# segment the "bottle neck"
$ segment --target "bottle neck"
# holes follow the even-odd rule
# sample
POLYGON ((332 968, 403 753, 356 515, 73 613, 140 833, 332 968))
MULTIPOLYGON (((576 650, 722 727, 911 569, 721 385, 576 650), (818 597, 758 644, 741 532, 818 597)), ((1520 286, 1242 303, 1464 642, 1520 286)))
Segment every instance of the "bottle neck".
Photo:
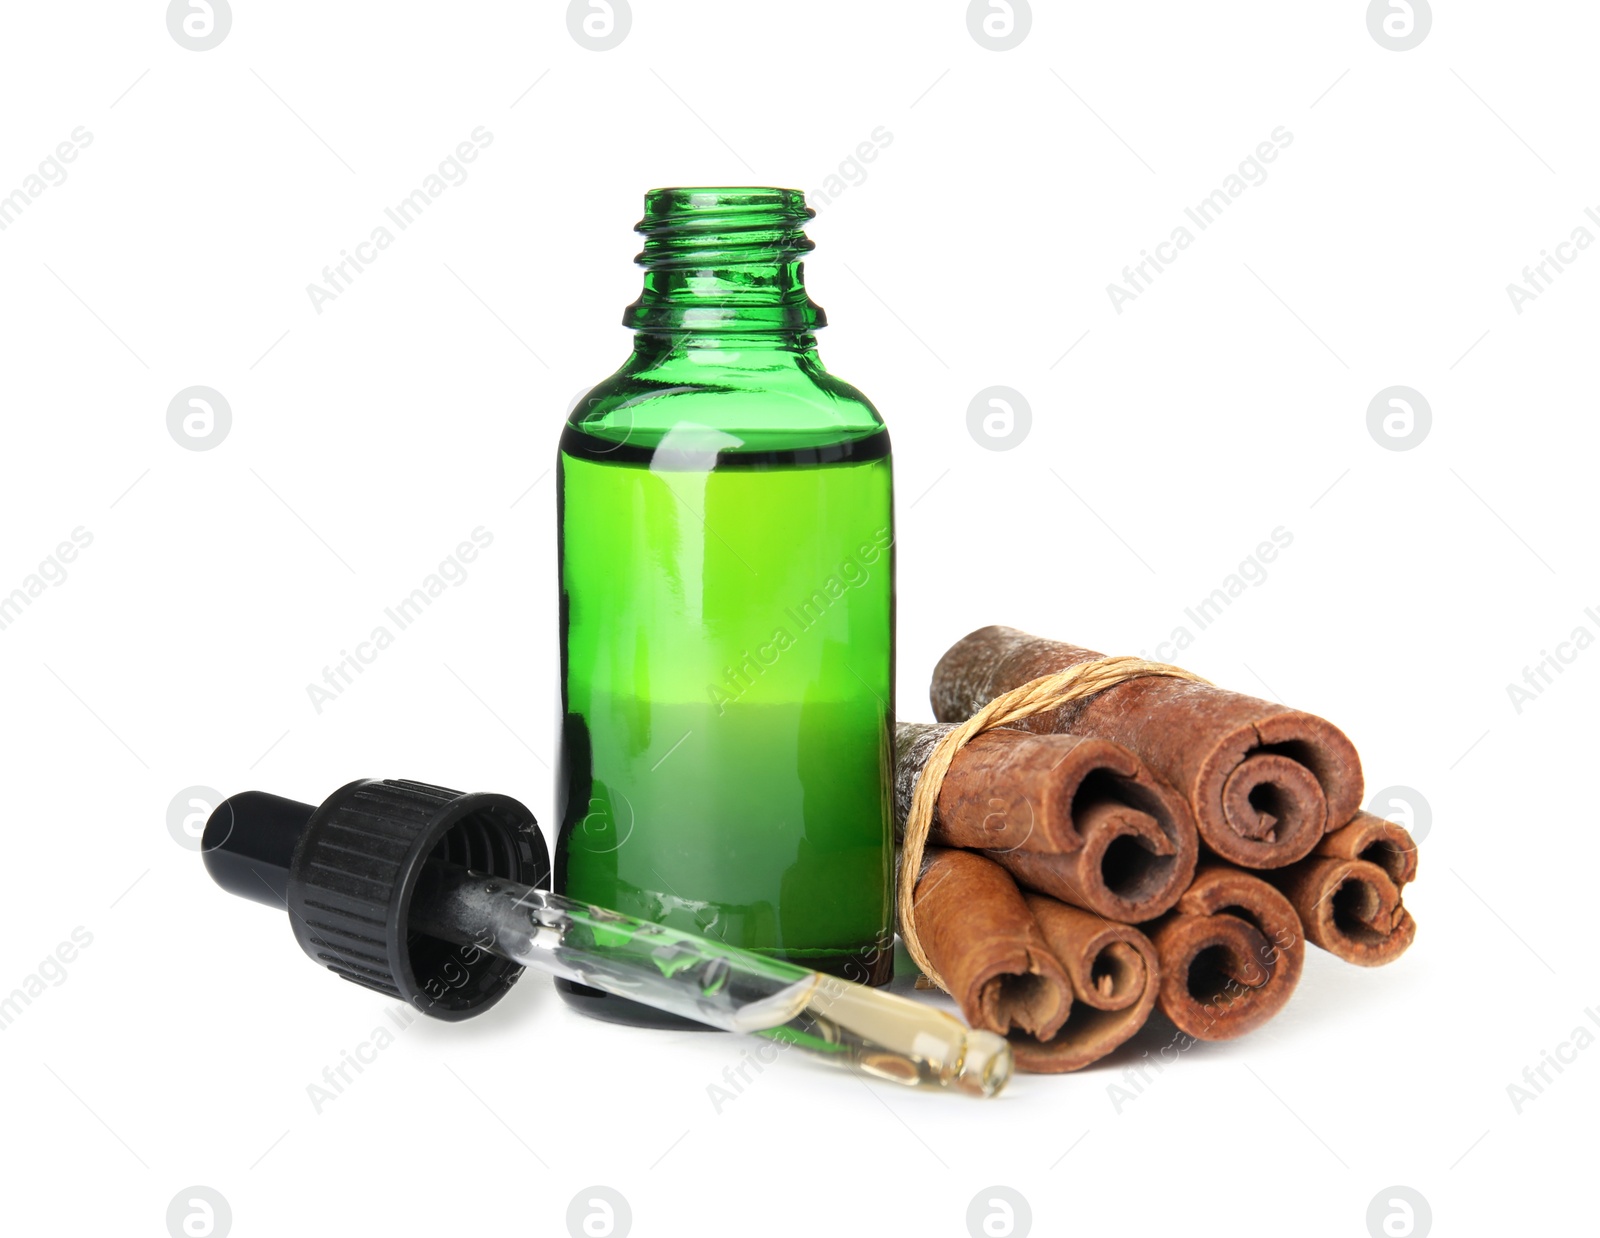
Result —
POLYGON ((642 293, 624 314, 624 323, 636 331, 635 352, 648 356, 689 352, 709 361, 716 357, 768 353, 778 356, 814 354, 814 331, 827 323, 823 310, 809 299, 804 285, 803 256, 813 248, 802 227, 814 215, 798 191, 777 189, 663 189, 647 194, 645 217, 636 227, 646 240, 637 261, 645 270, 642 293))
POLYGON ((711 332, 692 330, 674 332, 651 330, 635 332, 630 368, 634 371, 667 365, 735 370, 768 371, 793 367, 820 367, 815 335, 808 332, 788 332, 770 331, 745 334, 722 331, 711 332))

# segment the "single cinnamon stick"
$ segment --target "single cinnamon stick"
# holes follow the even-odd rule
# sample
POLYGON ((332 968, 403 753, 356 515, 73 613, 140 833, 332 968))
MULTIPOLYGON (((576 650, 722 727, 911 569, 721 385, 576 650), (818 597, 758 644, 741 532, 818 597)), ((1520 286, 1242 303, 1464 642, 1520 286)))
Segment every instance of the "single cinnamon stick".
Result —
MULTIPOLYGON (((1064 735, 1035 735, 1001 727, 975 737, 959 751, 942 781, 929 839, 933 844, 977 849, 1011 873, 1020 884, 1115 921, 1136 924, 1171 909, 1192 879, 1198 854, 1198 836, 1186 802, 1152 774, 1130 751, 1111 741, 1064 735)), ((896 822, 903 831, 916 782, 934 747, 952 729, 949 725, 900 723, 897 728, 896 822)))
MULTIPOLYGON (((1107 739, 1129 748, 1157 775, 1187 798, 1202 840, 1221 857, 1253 869, 1282 867, 1308 855, 1333 822, 1347 822, 1359 808, 1362 792, 1361 767, 1354 746, 1337 727, 1313 715, 1201 683, 1163 677, 1146 677, 1122 683, 1089 697, 1014 723, 1017 728, 1036 733, 1062 732, 1107 739)), ((997 626, 976 630, 947 651, 934 672, 931 694, 935 716, 942 722, 962 721, 994 697, 1031 680, 1103 656, 1097 652, 997 626)))
POLYGON ((1110 1052, 1143 1026, 1157 998, 1156 948, 1139 931, 1039 894, 1023 894, 1006 871, 974 851, 929 847, 913 897, 916 930, 929 959, 940 972, 970 1024, 1009 1035, 1018 1069, 1039 1073, 1059 1073, 1080 1068, 1110 1052))
POLYGON ((1379 966, 1397 959, 1414 941, 1417 925, 1400 900, 1403 886, 1415 877, 1417 865, 1416 845, 1406 830, 1394 823, 1362 811, 1344 827, 1326 836, 1309 858, 1266 876, 1285 894, 1301 918, 1307 939, 1338 957, 1361 966, 1379 966))
POLYGON ((1201 1040, 1230 1040, 1259 1026, 1283 1008, 1298 983, 1303 966, 1305 944, 1299 919, 1288 899, 1256 875, 1214 861, 1201 864, 1194 881, 1169 915, 1148 930, 1159 959, 1161 1009, 1182 1032, 1201 1040))
POLYGON ((1097 915, 1037 893, 1024 895, 1051 948, 1070 976, 1075 1001, 1065 1024, 1047 1041, 1014 1035, 1010 1038, 1017 1068, 1034 1073, 1062 1073, 1079 1069, 1101 1058, 1133 1036, 1147 1020, 1159 994, 1157 950, 1146 936, 1128 925, 1109 923, 1097 915))
POLYGON ((1005 1035, 1015 1030, 1049 1039, 1067 1019, 1072 1003, 1072 985, 1019 891, 1007 872, 975 853, 956 849, 928 848, 913 894, 917 933, 923 947, 971 1025, 1005 1035))

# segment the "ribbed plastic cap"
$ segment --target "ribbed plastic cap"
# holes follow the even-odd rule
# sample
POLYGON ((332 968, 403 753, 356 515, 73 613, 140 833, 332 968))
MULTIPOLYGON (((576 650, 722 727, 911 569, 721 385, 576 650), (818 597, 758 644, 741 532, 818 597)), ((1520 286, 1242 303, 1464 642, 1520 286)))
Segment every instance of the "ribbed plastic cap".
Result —
POLYGON ((288 886, 288 907, 295 936, 307 954, 347 980, 403 1000, 431 1016, 456 1021, 480 1012, 503 996, 524 970, 520 965, 471 946, 460 946, 408 931, 411 898, 426 861, 436 858, 510 881, 537 886, 547 884, 550 866, 547 850, 532 813, 518 801, 504 795, 462 792, 405 780, 363 780, 339 789, 314 812, 293 855, 288 886))
POLYGON ((468 793, 406 780, 361 780, 340 788, 318 808, 259 792, 244 792, 221 803, 209 819, 202 844, 208 871, 229 892, 287 908, 296 939, 309 956, 345 979, 401 1000, 434 1017, 458 1021, 480 1012, 500 998, 521 975, 522 966, 478 948, 453 944, 409 929, 412 896, 425 865, 433 858, 524 885, 546 886, 550 871, 548 852, 533 815, 520 801, 498 794, 468 793))

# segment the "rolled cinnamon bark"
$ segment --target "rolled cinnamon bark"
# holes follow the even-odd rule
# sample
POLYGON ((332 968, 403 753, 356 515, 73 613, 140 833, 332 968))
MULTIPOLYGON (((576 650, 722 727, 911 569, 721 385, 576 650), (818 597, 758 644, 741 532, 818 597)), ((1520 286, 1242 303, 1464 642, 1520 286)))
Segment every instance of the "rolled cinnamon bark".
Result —
POLYGON ((1325 837, 1309 858, 1266 876, 1287 896, 1302 921, 1307 939, 1338 957, 1361 966, 1378 966, 1391 962, 1411 946, 1417 925, 1400 900, 1403 886, 1416 876, 1417 848, 1406 829, 1394 823, 1362 811, 1349 824, 1325 837))
POLYGON ((1319 843, 1314 852, 1315 856, 1367 861, 1383 869, 1396 886, 1403 886, 1415 879, 1417 870, 1417 844, 1407 830, 1398 824, 1362 810, 1344 827, 1327 834, 1319 843))
POLYGON ((924 950, 972 1026, 1005 1035, 1015 1030, 1049 1039, 1067 1019, 1072 1003, 1072 986, 1014 882, 1006 872, 973 852, 928 847, 912 898, 917 931, 924 950))
POLYGON ((1008 1035, 1019 1070, 1055 1074, 1079 1068, 1105 1055, 1132 1036, 1146 1020, 1157 998, 1158 974, 1155 947, 1136 928, 1108 923, 1096 915, 1039 894, 1023 894, 1007 872, 975 851, 929 847, 913 895, 913 912, 920 941, 971 1025, 1008 1035))
MULTIPOLYGON (((1305 857, 1334 822, 1347 822, 1359 808, 1363 787, 1359 758, 1348 738, 1337 727, 1313 715, 1201 683, 1164 677, 1146 677, 1122 683, 1089 697, 1014 723, 1017 728, 1036 733, 1062 732, 1111 740, 1132 750, 1150 769, 1187 798, 1202 840, 1221 857, 1252 868, 1278 868, 1305 857)), ((1095 651, 1031 636, 1016 629, 994 626, 970 634, 947 651, 934 672, 931 694, 935 716, 942 722, 960 722, 996 696, 1036 678, 1103 656, 1095 651)))
POLYGON ((1201 864, 1195 879, 1170 915, 1149 929, 1159 959, 1161 1009, 1180 1030, 1198 1039, 1211 1041, 1231 1039, 1256 1028, 1279 1011, 1295 991, 1303 966, 1305 944, 1298 916, 1287 898, 1259 877, 1225 864, 1210 862, 1201 864))
MULTIPOLYGON (((958 752, 941 784, 929 841, 937 845, 977 849, 1011 873, 1020 884, 1115 921, 1134 923, 1154 918, 1172 907, 1193 878, 1199 839, 1187 803, 1151 773, 1129 750, 1111 741, 1064 735, 1034 735, 1001 727, 976 736, 958 752)), ((934 747, 952 729, 949 725, 900 723, 897 728, 895 819, 903 832, 916 782, 934 747)))
POLYGON ((1127 925, 1109 923, 1098 916, 1040 894, 1026 894, 1025 899, 1052 950, 1069 975, 1075 1000, 1065 1024, 1047 1041, 1015 1034, 1010 1039, 1018 1069, 1035 1073, 1062 1073, 1078 1069, 1100 1059, 1130 1038, 1145 1024, 1158 997, 1159 971, 1155 947, 1141 932, 1127 925))

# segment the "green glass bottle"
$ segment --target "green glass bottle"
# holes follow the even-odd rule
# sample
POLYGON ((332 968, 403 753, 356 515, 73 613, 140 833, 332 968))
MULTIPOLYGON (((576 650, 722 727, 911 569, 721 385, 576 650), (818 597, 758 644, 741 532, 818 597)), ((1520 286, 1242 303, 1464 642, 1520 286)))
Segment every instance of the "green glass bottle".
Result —
MULTIPOLYGON (((893 563, 892 481, 888 431, 863 394, 824 371, 813 334, 826 320, 803 287, 804 224, 814 215, 798 191, 767 188, 675 188, 650 191, 642 220, 644 291, 623 318, 636 336, 629 360, 578 402, 563 431, 559 455, 562 747, 557 783, 556 889, 575 898, 871 984, 886 983, 892 966, 893 563)), ((662 1024, 658 1011, 568 983, 560 986, 572 1005, 613 1021, 662 1024)))

